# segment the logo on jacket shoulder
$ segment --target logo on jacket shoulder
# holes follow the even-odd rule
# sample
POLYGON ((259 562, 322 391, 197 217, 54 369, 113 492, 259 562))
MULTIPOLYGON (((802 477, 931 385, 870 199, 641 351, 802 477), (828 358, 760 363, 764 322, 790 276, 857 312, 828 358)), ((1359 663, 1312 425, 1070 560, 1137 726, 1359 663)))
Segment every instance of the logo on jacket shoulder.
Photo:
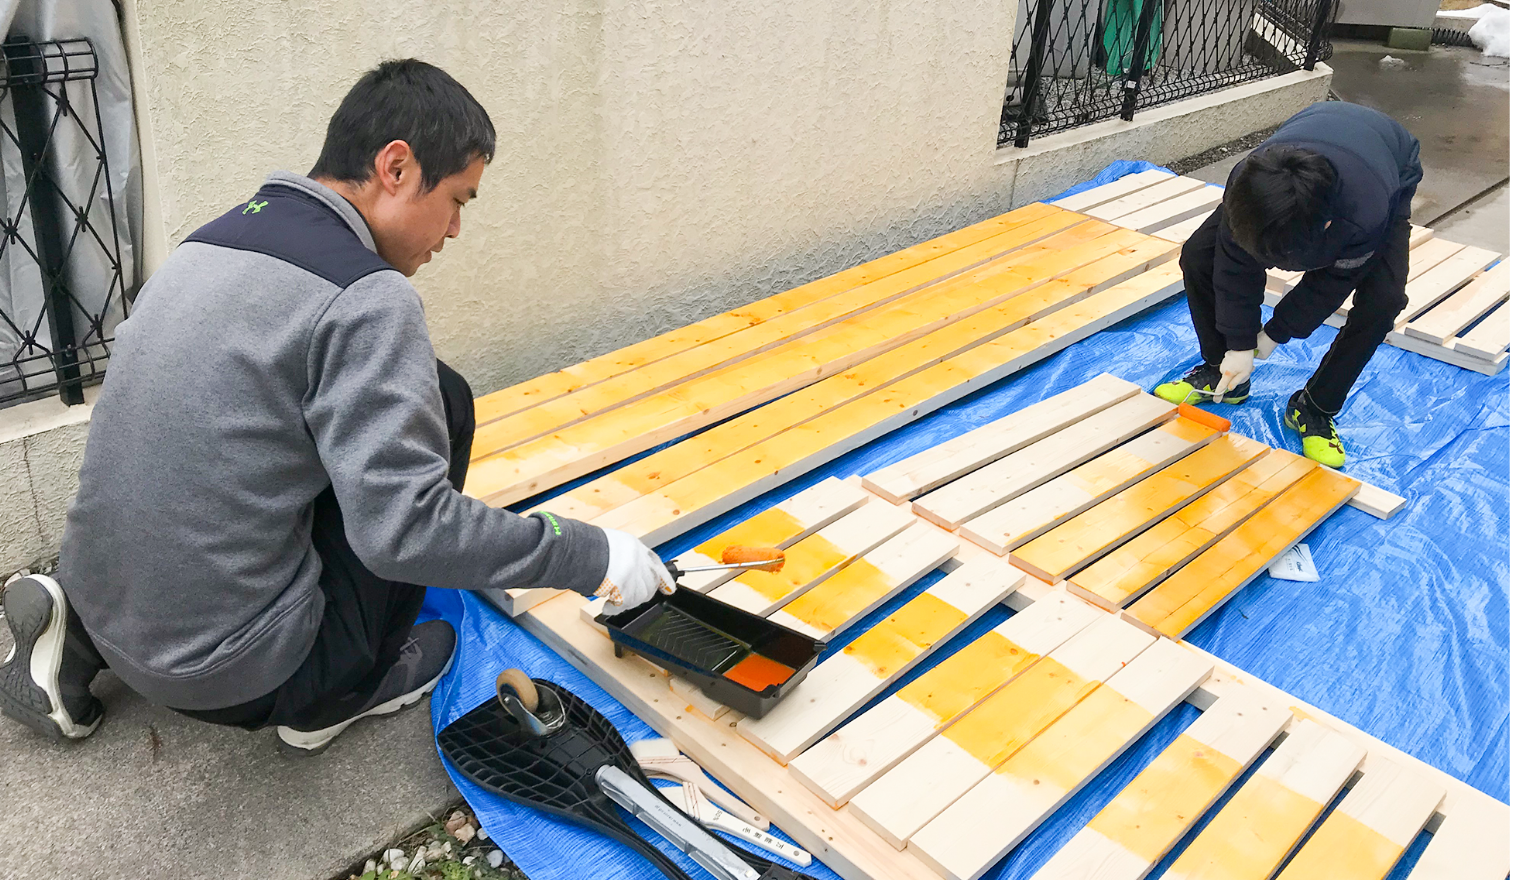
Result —
POLYGON ((268 205, 268 201, 259 202, 255 200, 250 200, 241 213, 245 216, 251 212, 256 214, 260 212, 262 208, 268 205))
POLYGON ((1361 256, 1341 259, 1335 261, 1334 267, 1343 270, 1360 268, 1363 265, 1373 256, 1375 252, 1369 252, 1361 256))

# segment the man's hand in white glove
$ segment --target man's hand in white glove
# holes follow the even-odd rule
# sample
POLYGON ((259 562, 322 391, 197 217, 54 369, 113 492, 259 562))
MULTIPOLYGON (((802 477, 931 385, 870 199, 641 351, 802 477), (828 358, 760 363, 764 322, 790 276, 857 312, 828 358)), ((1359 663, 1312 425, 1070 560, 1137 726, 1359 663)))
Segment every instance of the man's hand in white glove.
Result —
POLYGON ((1253 369, 1253 351, 1230 351, 1225 354, 1220 366, 1221 378, 1218 386, 1214 390, 1216 398, 1232 390, 1241 384, 1247 381, 1253 369))
POLYGON ((608 541, 609 558, 607 571, 601 584, 594 595, 606 598, 608 607, 619 609, 638 607, 650 601, 658 591, 668 594, 675 592, 675 583, 665 565, 655 553, 631 534, 605 528, 608 541))
POLYGON ((1264 330, 1259 332, 1256 343, 1255 358, 1259 360, 1266 360, 1270 358, 1278 344, 1264 330))

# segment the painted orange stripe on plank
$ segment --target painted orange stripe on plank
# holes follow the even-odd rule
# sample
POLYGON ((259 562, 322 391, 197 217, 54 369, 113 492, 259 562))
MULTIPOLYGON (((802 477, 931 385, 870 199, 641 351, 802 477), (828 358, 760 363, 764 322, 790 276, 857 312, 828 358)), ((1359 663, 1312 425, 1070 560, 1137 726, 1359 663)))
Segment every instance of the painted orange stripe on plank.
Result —
POLYGON ((769 600, 777 601, 821 576, 827 570, 846 564, 852 557, 818 533, 799 542, 786 550, 785 565, 780 572, 747 571, 734 579, 769 600))
POLYGON ((1100 683, 1081 676, 1049 657, 1044 657, 1025 673, 944 731, 943 735, 989 767, 996 767, 1029 742, 1072 707, 1100 687, 1100 683))
POLYGON ((1087 826, 1147 862, 1158 861, 1198 814, 1222 792, 1241 769, 1241 763, 1184 733, 1163 751, 1112 801, 1087 826), (1155 805, 1164 803, 1168 809, 1158 810, 1155 805))
POLYGON ((1344 813, 1337 811, 1331 813, 1276 880, 1320 880, 1325 877, 1340 880, 1382 880, 1401 857, 1404 848, 1344 813))
POLYGON ((896 696, 934 718, 942 726, 985 698, 1010 679, 1032 666, 1039 658, 995 631, 983 635, 898 691, 896 696))
POLYGON ((830 632, 849 620, 870 604, 897 586, 896 581, 866 560, 862 559, 852 563, 783 607, 781 611, 821 632, 830 632))
POLYGON ((932 645, 967 619, 964 611, 928 592, 921 594, 845 647, 842 652, 853 657, 867 667, 878 678, 885 679, 898 672, 919 657, 932 645))
POLYGON ((1100 684, 1061 720, 1060 735, 1038 736, 996 771, 998 776, 1022 785, 1057 791, 1070 791, 1078 787, 1097 765, 1119 751, 1136 732, 1147 727, 1154 717, 1142 707, 1132 702, 1110 687, 1100 684))
POLYGON ((1182 880, 1267 880, 1323 809, 1322 805, 1270 778, 1255 775, 1243 785, 1170 868, 1167 877, 1182 880))

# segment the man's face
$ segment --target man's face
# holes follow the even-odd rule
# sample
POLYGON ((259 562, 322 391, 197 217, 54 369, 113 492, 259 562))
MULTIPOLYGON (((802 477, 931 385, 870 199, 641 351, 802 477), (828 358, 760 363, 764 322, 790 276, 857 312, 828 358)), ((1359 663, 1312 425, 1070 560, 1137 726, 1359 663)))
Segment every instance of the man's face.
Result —
POLYGON ((405 276, 411 277, 442 248, 446 239, 457 237, 461 231, 461 208, 475 197, 485 164, 478 156, 462 171, 445 178, 432 190, 424 192, 420 167, 408 149, 406 158, 386 168, 392 176, 378 194, 372 216, 367 216, 380 256, 405 276))

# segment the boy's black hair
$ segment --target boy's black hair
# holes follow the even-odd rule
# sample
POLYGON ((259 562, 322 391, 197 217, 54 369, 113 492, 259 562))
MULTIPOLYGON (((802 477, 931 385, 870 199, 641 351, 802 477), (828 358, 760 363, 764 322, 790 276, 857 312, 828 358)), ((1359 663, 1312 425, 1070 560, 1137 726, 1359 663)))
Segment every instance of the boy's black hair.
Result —
POLYGON ((1260 260, 1270 263, 1311 248, 1330 216, 1330 200, 1337 178, 1334 168, 1323 155, 1298 147, 1283 145, 1272 145, 1248 154, 1227 187, 1223 201, 1229 228, 1235 239, 1245 250, 1260 260))
POLYGON ((461 172, 478 156, 489 163, 494 155, 496 132, 485 110, 462 85, 440 68, 415 59, 387 60, 365 74, 349 91, 330 120, 321 153, 308 176, 362 185, 373 176, 375 155, 392 140, 406 141, 421 167, 423 191, 432 191, 445 177, 461 172))

